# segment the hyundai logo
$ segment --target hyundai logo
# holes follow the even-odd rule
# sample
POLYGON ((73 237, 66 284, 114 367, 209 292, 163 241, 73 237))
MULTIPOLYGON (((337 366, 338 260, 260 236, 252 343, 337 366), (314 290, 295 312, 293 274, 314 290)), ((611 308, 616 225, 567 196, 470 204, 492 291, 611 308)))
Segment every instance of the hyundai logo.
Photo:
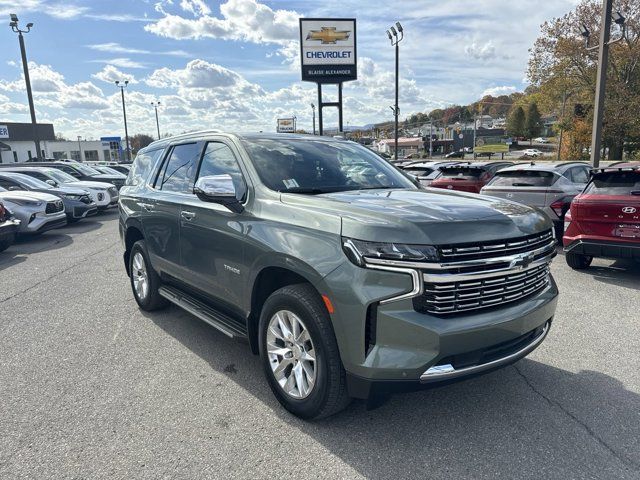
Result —
POLYGON ((625 213, 631 214, 636 213, 637 209, 634 207, 624 207, 623 209, 622 207, 622 212, 625 213))

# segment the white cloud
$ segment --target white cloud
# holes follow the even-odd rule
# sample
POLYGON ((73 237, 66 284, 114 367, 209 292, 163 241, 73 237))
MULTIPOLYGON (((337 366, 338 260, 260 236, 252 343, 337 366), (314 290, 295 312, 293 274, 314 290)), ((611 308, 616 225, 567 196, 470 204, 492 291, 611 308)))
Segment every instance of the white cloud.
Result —
POLYGON ((229 87, 237 85, 245 81, 239 74, 219 65, 210 63, 203 60, 193 60, 188 63, 184 69, 173 70, 165 67, 154 71, 145 81, 147 85, 159 88, 210 88, 229 87))
POLYGON ((491 40, 481 45, 475 42, 465 46, 465 53, 469 56, 479 60, 485 60, 490 59, 496 57, 496 49, 491 40))
POLYGON ((191 56, 188 52, 181 50, 154 51, 132 47, 127 47, 115 42, 110 42, 106 43, 85 45, 89 48, 93 50, 110 53, 119 53, 131 55, 141 54, 142 55, 163 55, 185 57, 191 56))
POLYGON ((192 13, 194 16, 207 15, 211 13, 210 9, 203 0, 182 0, 180 4, 181 8, 185 11, 192 13))
POLYGON ((92 75, 93 78, 100 80, 107 83, 113 84, 117 80, 128 80, 130 84, 134 84, 139 83, 133 75, 124 73, 112 65, 105 65, 105 67, 100 71, 92 75))
POLYGON ((147 68, 147 64, 133 60, 127 57, 117 57, 119 58, 103 59, 98 59, 88 61, 94 63, 98 63, 109 64, 118 67, 123 68, 127 68, 138 69, 147 68))
POLYGON ((288 10, 274 10, 268 6, 253 0, 229 0, 220 6, 222 18, 203 14, 195 19, 188 19, 181 16, 165 12, 164 7, 159 5, 159 11, 164 14, 163 18, 145 26, 145 30, 160 36, 182 40, 186 39, 217 38, 231 40, 238 40, 256 43, 270 43, 285 44, 295 39, 297 34, 299 13, 288 10))
POLYGON ((58 18, 63 18, 70 19, 75 18, 89 11, 88 7, 77 5, 73 3, 62 2, 58 2, 47 0, 3 0, 0 4, 0 16, 5 17, 11 13, 18 13, 19 18, 23 13, 34 12, 40 12, 58 18))
POLYGON ((508 95, 517 91, 517 88, 514 86, 498 86, 494 87, 488 88, 482 92, 481 97, 488 96, 488 95, 493 96, 508 95))

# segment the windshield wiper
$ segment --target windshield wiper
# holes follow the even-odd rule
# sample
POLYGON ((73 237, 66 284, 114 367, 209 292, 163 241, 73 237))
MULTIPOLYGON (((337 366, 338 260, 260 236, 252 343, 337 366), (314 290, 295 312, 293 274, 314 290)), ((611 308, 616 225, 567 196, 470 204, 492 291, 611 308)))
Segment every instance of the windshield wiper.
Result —
POLYGON ((389 186, 368 186, 364 187, 359 187, 355 189, 358 190, 364 190, 383 189, 394 189, 401 188, 403 187, 389 186))

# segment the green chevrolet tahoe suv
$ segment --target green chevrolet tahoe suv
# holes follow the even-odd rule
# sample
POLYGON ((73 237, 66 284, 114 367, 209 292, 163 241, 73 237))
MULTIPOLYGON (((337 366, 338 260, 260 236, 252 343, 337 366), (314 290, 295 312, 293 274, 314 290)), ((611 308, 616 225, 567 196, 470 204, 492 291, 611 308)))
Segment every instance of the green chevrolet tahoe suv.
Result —
POLYGON ((373 400, 397 391, 439 385, 494 370, 524 357, 545 339, 555 313, 558 291, 548 267, 556 252, 552 223, 542 212, 507 200, 416 186, 408 177, 373 152, 350 141, 303 135, 235 134, 207 131, 160 140, 141 150, 119 195, 120 231, 125 251, 124 259, 135 299, 143 310, 154 310, 173 302, 230 337, 246 339, 254 353, 260 355, 270 387, 284 408, 303 418, 319 418, 338 412, 353 398, 373 400))

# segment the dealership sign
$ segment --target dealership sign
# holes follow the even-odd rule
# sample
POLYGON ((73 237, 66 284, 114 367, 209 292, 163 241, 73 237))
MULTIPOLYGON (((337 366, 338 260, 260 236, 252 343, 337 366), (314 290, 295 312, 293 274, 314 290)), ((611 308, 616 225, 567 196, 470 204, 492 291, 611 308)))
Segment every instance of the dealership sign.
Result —
POLYGON ((356 39, 356 24, 355 19, 336 19, 300 18, 300 25, 301 65, 303 81, 334 84, 357 79, 356 39))
POLYGON ((7 139, 9 138, 9 131, 7 126, 5 125, 0 125, 0 138, 7 139))
POLYGON ((282 118, 277 120, 277 133, 295 133, 295 118, 282 118))

